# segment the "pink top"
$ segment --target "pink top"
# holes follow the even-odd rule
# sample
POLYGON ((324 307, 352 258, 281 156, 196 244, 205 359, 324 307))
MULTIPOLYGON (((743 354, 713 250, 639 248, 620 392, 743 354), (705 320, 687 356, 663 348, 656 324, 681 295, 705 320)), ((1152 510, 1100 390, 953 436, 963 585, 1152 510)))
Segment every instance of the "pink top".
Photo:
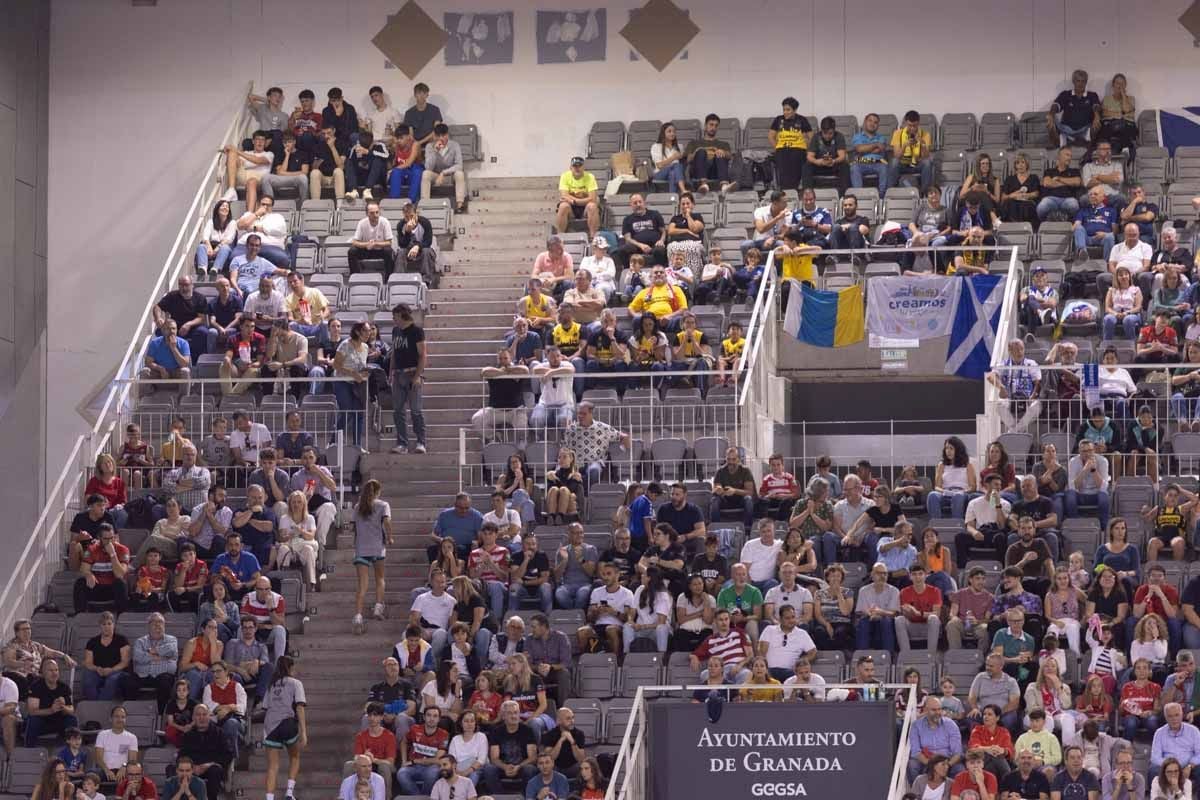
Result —
POLYGON ((572 255, 564 250, 561 259, 553 260, 548 251, 544 251, 536 257, 533 272, 538 275, 548 272, 559 278, 573 276, 574 272, 572 255))

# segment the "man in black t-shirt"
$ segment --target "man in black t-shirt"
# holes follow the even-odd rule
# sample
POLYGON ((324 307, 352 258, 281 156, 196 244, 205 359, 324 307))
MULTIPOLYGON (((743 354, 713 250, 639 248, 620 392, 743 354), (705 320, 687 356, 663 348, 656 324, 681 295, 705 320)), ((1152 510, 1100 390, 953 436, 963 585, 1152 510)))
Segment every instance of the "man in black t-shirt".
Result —
POLYGON ((551 568, 547 555, 539 550, 536 536, 531 533, 522 537, 520 551, 512 555, 510 571, 509 609, 515 611, 521 608, 521 601, 527 599, 537 599, 542 613, 549 614, 553 603, 553 589, 550 582, 551 568))
POLYGON ((584 732, 574 726, 574 712, 570 708, 560 707, 557 712, 557 726, 542 737, 541 744, 543 751, 548 751, 555 760, 555 769, 572 781, 579 777, 580 763, 588 757, 585 750, 586 740, 584 732))
POLYGON ((282 133, 282 156, 274 165, 270 174, 262 179, 262 192, 264 196, 274 198, 277 189, 290 187, 296 191, 298 199, 302 201, 309 191, 309 174, 312 164, 312 154, 297 147, 295 134, 290 131, 282 133))
POLYGON ((68 547, 69 569, 77 571, 82 560, 84 550, 94 541, 100 539, 100 527, 106 523, 116 529, 116 525, 112 514, 108 512, 106 499, 102 495, 94 494, 86 498, 87 508, 77 513, 72 520, 70 531, 73 535, 68 547))
POLYGON ((166 294, 152 309, 156 328, 161 329, 167 319, 175 320, 177 327, 177 335, 188 341, 193 365, 198 360, 199 356, 208 353, 208 333, 207 324, 208 302, 204 296, 195 292, 193 278, 185 274, 178 278, 177 289, 166 294))
POLYGON ((1017 541, 1019 519, 1027 516, 1033 519, 1036 537, 1045 540, 1053 559, 1057 561, 1063 550, 1069 550, 1069 547, 1064 547, 1057 530, 1059 523, 1052 498, 1039 494, 1038 481, 1033 475, 1027 475, 1020 482, 1020 496, 1016 502, 1012 504, 1008 518, 1008 526, 1011 530, 1006 544, 1011 545, 1017 541))
POLYGON ((689 574, 700 574, 705 580, 705 591, 715 596, 722 588, 725 582, 729 577, 729 568, 726 558, 718 554, 718 536, 710 533, 705 536, 704 552, 694 558, 689 567, 689 574))
POLYGON ((1022 800, 1038 800, 1043 797, 1048 797, 1050 792, 1049 782, 1043 771, 1036 766, 1032 751, 1023 748, 1017 755, 1018 768, 1007 773, 999 782, 999 795, 1004 800, 1008 800, 1013 793, 1022 800))
MULTIPOLYGON (((628 349, 624 342, 627 338, 617 326, 615 314, 611 309, 605 309, 596 324, 598 327, 587 339, 583 355, 585 359, 585 372, 589 375, 611 373, 625 370, 628 349)), ((586 388, 599 388, 610 383, 617 391, 621 390, 623 381, 619 379, 605 381, 588 377, 586 388)))
POLYGON ((836 220, 830 232, 829 241, 831 249, 865 249, 870 232, 870 222, 866 217, 858 213, 858 200, 853 194, 846 194, 842 200, 842 217, 836 220))
POLYGON ((1022 515, 1018 524, 1018 539, 1006 549, 1005 567, 1019 567, 1022 571, 1022 587, 1040 598, 1049 591, 1054 572, 1054 562, 1045 541, 1034 538, 1033 518, 1022 515))
POLYGON ((628 266, 628 257, 636 252, 645 256, 647 267, 666 263, 665 237, 666 225, 660 213, 654 210, 647 209, 643 194, 635 193, 630 196, 631 213, 625 217, 622 223, 622 245, 617 248, 616 255, 619 267, 624 268, 628 266))
POLYGON ((817 176, 830 177, 834 178, 839 195, 845 195, 849 186, 849 166, 845 137, 836 130, 836 122, 832 116, 826 116, 820 121, 819 134, 811 139, 803 169, 802 181, 804 188, 813 188, 817 176))
POLYGON ((685 153, 685 158, 690 165, 692 178, 698 183, 697 192, 703 194, 709 191, 708 181, 715 178, 720 184, 720 190, 725 193, 733 185, 730 181, 729 170, 733 148, 728 142, 716 138, 721 119, 718 115, 711 113, 705 117, 703 132, 701 138, 688 143, 685 153))
POLYGON ((403 740, 414 721, 417 706, 415 694, 411 684, 401 677, 400 663, 393 656, 383 660, 385 680, 375 684, 371 688, 364 709, 362 724, 367 725, 366 707, 372 703, 382 703, 385 708, 383 725, 394 732, 398 741, 403 740))
POLYGON ((49 733, 63 733, 66 729, 78 727, 70 686, 60 680, 60 666, 54 658, 47 658, 42 661, 39 679, 34 681, 30 686, 26 716, 25 747, 36 747, 39 736, 49 733))
POLYGON ((1078 195, 1082 190, 1082 179, 1080 169, 1071 166, 1072 152, 1070 147, 1063 147, 1058 150, 1056 163, 1044 170, 1041 182, 1041 198, 1037 205, 1037 213, 1040 220, 1045 220, 1051 213, 1060 212, 1068 219, 1073 219, 1079 208, 1078 195))
POLYGON ((613 546, 602 553, 598 563, 612 563, 617 568, 619 575, 619 582, 632 590, 636 589, 638 577, 636 571, 636 566, 643 553, 631 546, 632 537, 628 528, 622 527, 613 532, 613 546))
POLYGON ((1072 75, 1072 90, 1060 92, 1047 113, 1047 132, 1051 142, 1064 146, 1073 143, 1090 143, 1092 130, 1099 128, 1099 118, 1101 102, 1096 92, 1087 91, 1088 73, 1081 69, 1076 69, 1072 75))
POLYGON ((511 787, 523 788, 537 772, 535 764, 537 749, 536 738, 531 728, 519 719, 520 710, 517 702, 509 700, 501 704, 500 722, 487 731, 489 747, 489 763, 483 767, 482 783, 486 791, 497 795, 504 790, 503 781, 511 787))
POLYGON ((348 145, 340 145, 336 138, 336 129, 331 126, 324 126, 312 152, 312 163, 309 173, 309 189, 310 199, 319 200, 324 188, 333 187, 336 198, 342 198, 346 192, 344 166, 348 145))
POLYGON ((1174 266, 1185 277, 1190 281, 1191 277, 1193 260, 1191 252, 1186 248, 1179 246, 1178 241, 1179 236, 1178 231, 1172 226, 1165 224, 1160 233, 1160 248, 1152 255, 1150 269, 1156 276, 1163 274, 1170 265, 1174 266))
POLYGON ((405 410, 406 405, 410 407, 415 437, 418 441, 412 451, 423 455, 426 451, 426 433, 423 412, 422 394, 423 378, 427 356, 424 330, 414 322, 411 309, 401 302, 392 309, 394 323, 389 373, 393 402, 393 417, 397 443, 391 452, 400 454, 408 452, 405 410))
POLYGON ((701 547, 706 534, 706 527, 704 517, 698 506, 688 501, 688 490, 681 482, 672 485, 670 492, 670 502, 659 507, 655 514, 655 524, 664 523, 671 525, 679 535, 679 542, 689 554, 695 554, 701 547))
POLYGON ((497 427, 504 425, 521 431, 527 427, 528 411, 524 407, 524 394, 530 385, 527 380, 503 376, 520 376, 526 379, 529 375, 529 367, 513 363, 511 351, 506 348, 498 351, 496 366, 483 367, 481 377, 486 381, 488 396, 487 404, 472 415, 471 424, 485 443, 495 440, 497 427))

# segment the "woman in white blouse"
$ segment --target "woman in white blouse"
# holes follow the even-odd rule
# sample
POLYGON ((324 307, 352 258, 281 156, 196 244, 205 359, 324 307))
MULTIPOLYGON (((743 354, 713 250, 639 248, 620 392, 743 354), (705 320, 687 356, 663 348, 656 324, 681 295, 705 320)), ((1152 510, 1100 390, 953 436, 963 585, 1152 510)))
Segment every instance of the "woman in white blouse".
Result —
POLYGON ((316 524, 314 516, 308 512, 307 498, 304 492, 297 490, 289 495, 287 503, 287 513, 278 520, 277 543, 271 555, 271 561, 281 569, 289 568, 295 560, 300 562, 311 591, 316 591, 316 567, 318 555, 318 543, 316 539, 316 524))
POLYGON ((1118 361, 1116 349, 1111 346, 1105 349, 1101 359, 1101 367, 1098 372, 1099 388, 1100 396, 1111 406, 1114 425, 1128 425, 1127 399, 1137 391, 1137 387, 1130 374, 1126 369, 1114 366, 1118 361))
POLYGON ((1130 270, 1124 266, 1117 266, 1112 285, 1106 294, 1102 333, 1102 340, 1114 339, 1117 325, 1121 325, 1126 338, 1131 340, 1136 339, 1141 322, 1140 311, 1143 306, 1143 298, 1140 288, 1133 282, 1130 270))
POLYGON ((668 121, 661 126, 656 143, 651 146, 650 154, 653 167, 652 181, 666 181, 668 185, 682 193, 687 191, 685 177, 683 151, 678 142, 675 126, 668 121))
POLYGON ((639 638, 653 638, 658 652, 666 652, 671 629, 670 624, 672 601, 661 572, 657 566, 650 566, 643 575, 641 584, 634 593, 634 602, 635 612, 632 619, 623 625, 624 652, 631 652, 633 642, 639 638))
POLYGON ((137 564, 143 564, 146 551, 152 547, 157 548, 162 555, 163 560, 174 561, 178 559, 178 538, 188 532, 191 522, 190 516, 182 514, 178 499, 170 496, 163 504, 166 516, 156 522, 151 534, 140 547, 136 555, 137 564))
POLYGON ((448 753, 456 758, 457 764, 456 769, 459 774, 468 778, 477 785, 482 776, 482 767, 488 763, 489 744, 486 735, 479 730, 478 717, 474 711, 468 710, 463 712, 459 719, 459 725, 461 732, 450 741, 448 753))
POLYGON ((363 321, 352 326, 349 338, 338 344, 334 361, 334 377, 349 378, 349 381, 334 381, 333 386, 338 408, 336 423, 338 429, 346 432, 352 445, 361 446, 365 426, 369 348, 367 341, 369 325, 363 321))
POLYGON ((195 262, 198 279, 204 280, 210 277, 215 280, 218 274, 224 269, 232 254, 237 232, 236 221, 232 218, 230 202, 226 200, 218 200, 213 209, 211 217, 206 221, 201 240, 196 249, 195 262))

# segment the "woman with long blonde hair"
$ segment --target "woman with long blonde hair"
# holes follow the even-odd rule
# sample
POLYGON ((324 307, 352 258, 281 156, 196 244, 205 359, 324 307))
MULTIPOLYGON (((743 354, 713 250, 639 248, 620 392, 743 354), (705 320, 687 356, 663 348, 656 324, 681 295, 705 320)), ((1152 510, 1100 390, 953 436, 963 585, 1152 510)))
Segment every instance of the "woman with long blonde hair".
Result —
POLYGON ((277 543, 273 549, 271 559, 279 568, 288 568, 294 560, 299 561, 308 583, 310 591, 316 591, 317 578, 316 574, 319 546, 316 536, 316 522, 314 517, 308 510, 308 500, 304 492, 297 490, 289 494, 287 502, 287 513, 279 519, 277 530, 277 543))

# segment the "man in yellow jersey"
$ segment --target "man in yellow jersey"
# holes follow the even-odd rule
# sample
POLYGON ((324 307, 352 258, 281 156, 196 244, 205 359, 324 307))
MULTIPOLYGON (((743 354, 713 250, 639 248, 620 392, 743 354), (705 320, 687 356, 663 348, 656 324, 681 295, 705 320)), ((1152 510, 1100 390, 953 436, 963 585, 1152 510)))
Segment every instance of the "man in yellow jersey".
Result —
MULTIPOLYGON (((712 369, 713 365, 712 349, 705 333, 698 328, 697 318, 693 312, 687 310, 682 317, 682 329, 673 336, 671 353, 672 357, 671 371, 687 371, 704 372, 712 369)), ((699 374, 693 379, 675 379, 678 385, 686 388, 694 384, 703 394, 707 387, 707 376, 699 374)))
POLYGON ((902 175, 919 174, 919 190, 924 193, 933 183, 934 162, 932 157, 933 149, 932 137, 929 132, 920 127, 920 114, 914 110, 910 110, 904 115, 903 124, 893 132, 890 142, 891 157, 890 164, 891 174, 889 186, 898 186, 902 175))
POLYGON ((556 319, 555 302, 551 297, 542 293, 542 281, 538 278, 531 278, 527 284, 527 294, 518 300, 516 310, 517 316, 527 319, 530 329, 540 334, 547 330, 554 325, 556 319))
POLYGON ((584 384, 583 374, 585 367, 583 346, 585 342, 581 324, 574 320, 574 307, 565 303, 558 311, 558 323, 545 333, 545 347, 556 347, 564 359, 570 362, 575 369, 574 392, 577 398, 582 395, 584 384))
POLYGON ((687 310, 687 300, 683 292, 679 287, 670 285, 667 280, 665 267, 655 266, 651 273, 651 285, 641 290, 634 298, 629 307, 630 311, 634 314, 651 313, 658 321, 661 329, 674 332, 679 330, 683 312, 687 310))
POLYGON ((571 158, 570 169, 560 175, 559 188, 560 196, 556 220, 556 228, 559 234, 567 232, 571 220, 586 219, 589 238, 594 238, 599 228, 600 220, 598 198, 598 185, 594 175, 584 170, 584 159, 580 155, 571 158))

